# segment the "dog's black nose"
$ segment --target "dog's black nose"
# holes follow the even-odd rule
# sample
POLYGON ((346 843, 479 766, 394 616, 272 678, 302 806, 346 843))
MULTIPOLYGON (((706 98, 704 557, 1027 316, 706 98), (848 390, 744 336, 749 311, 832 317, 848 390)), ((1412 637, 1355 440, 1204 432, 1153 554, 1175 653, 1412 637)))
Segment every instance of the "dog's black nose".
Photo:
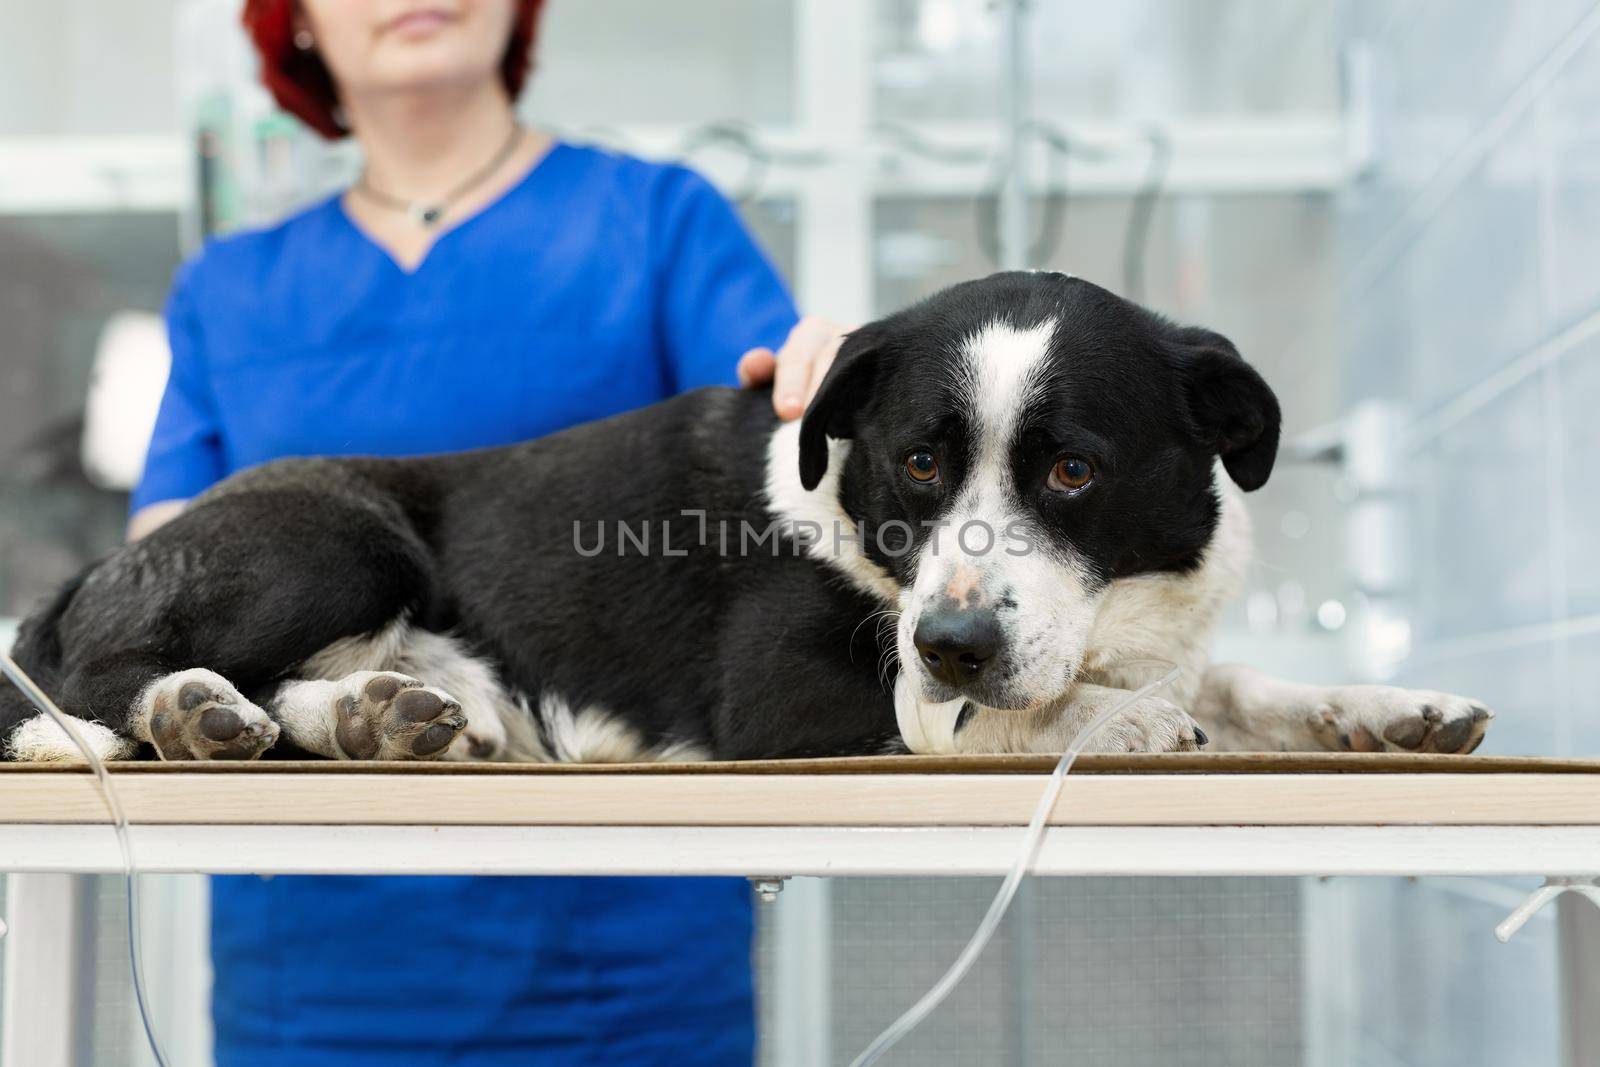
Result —
POLYGON ((960 687, 975 681, 1001 648, 1002 633, 993 613, 978 611, 926 613, 919 621, 912 639, 926 668, 933 677, 952 686, 960 687))

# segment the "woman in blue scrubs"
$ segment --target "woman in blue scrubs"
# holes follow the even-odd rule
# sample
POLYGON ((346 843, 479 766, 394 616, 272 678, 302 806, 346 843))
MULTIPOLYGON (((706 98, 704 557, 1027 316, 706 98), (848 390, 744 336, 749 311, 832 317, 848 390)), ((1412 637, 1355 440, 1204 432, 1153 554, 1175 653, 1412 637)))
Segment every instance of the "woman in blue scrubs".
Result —
MULTIPOLYGON (((801 329, 785 288, 723 199, 693 172, 566 144, 515 125, 512 107, 541 5, 527 0, 460 0, 417 6, 367 0, 250 0, 245 20, 262 53, 265 80, 284 104, 326 134, 354 133, 367 162, 357 186, 272 228, 212 243, 179 273, 167 309, 173 367, 135 504, 134 536, 171 517, 185 500, 237 469, 287 455, 414 454, 513 443, 654 401, 690 387, 734 381, 736 361, 747 383, 771 378, 778 345, 780 414, 798 414, 808 382, 831 357, 837 330, 811 319, 801 329)), ((749 1064, 754 1050, 749 889, 741 879, 236 877, 212 882, 215 1054, 221 1064, 749 1064)))

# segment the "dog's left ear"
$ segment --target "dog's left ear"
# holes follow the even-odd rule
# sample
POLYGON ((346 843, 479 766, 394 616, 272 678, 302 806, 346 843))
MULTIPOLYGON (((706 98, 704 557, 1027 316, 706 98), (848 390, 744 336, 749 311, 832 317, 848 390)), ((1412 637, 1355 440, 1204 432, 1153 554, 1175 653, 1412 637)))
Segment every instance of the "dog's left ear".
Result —
POLYGON ((1175 330, 1178 358, 1185 377, 1189 412, 1199 433, 1221 459, 1228 474, 1243 491, 1256 490, 1267 482, 1275 461, 1279 441, 1281 418, 1277 397, 1256 370, 1245 362, 1229 339, 1211 331, 1194 327, 1175 330))
POLYGON ((849 438, 854 436, 856 419, 870 392, 876 372, 879 337, 876 327, 870 324, 847 334, 832 364, 803 415, 799 433, 799 455, 801 484, 807 491, 814 490, 825 475, 829 461, 827 438, 849 438))

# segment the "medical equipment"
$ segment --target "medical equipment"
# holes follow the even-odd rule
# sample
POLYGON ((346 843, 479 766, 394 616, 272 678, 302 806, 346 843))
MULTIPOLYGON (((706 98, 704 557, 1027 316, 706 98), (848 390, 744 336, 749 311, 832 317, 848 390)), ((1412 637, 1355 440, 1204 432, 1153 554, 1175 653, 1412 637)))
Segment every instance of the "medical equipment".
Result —
POLYGON ((140 1018, 151 1053, 159 1067, 168 1067, 168 1062, 157 1036, 149 1007, 143 972, 138 921, 138 903, 134 856, 127 818, 117 796, 104 762, 83 739, 69 719, 29 676, 4 652, 0 650, 0 672, 39 708, 47 714, 79 750, 94 773, 110 816, 119 847, 127 889, 126 917, 132 982, 140 1018))

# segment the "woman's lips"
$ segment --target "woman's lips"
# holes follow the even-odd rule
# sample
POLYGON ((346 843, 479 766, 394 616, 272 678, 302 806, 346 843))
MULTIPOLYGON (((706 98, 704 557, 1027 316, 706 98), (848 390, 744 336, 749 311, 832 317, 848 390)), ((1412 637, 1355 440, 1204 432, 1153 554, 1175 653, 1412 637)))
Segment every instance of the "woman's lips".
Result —
POLYGON ((383 30, 385 34, 392 33, 404 38, 418 38, 430 35, 454 21, 454 16, 448 12, 437 10, 418 10, 398 17, 385 24, 383 30))

